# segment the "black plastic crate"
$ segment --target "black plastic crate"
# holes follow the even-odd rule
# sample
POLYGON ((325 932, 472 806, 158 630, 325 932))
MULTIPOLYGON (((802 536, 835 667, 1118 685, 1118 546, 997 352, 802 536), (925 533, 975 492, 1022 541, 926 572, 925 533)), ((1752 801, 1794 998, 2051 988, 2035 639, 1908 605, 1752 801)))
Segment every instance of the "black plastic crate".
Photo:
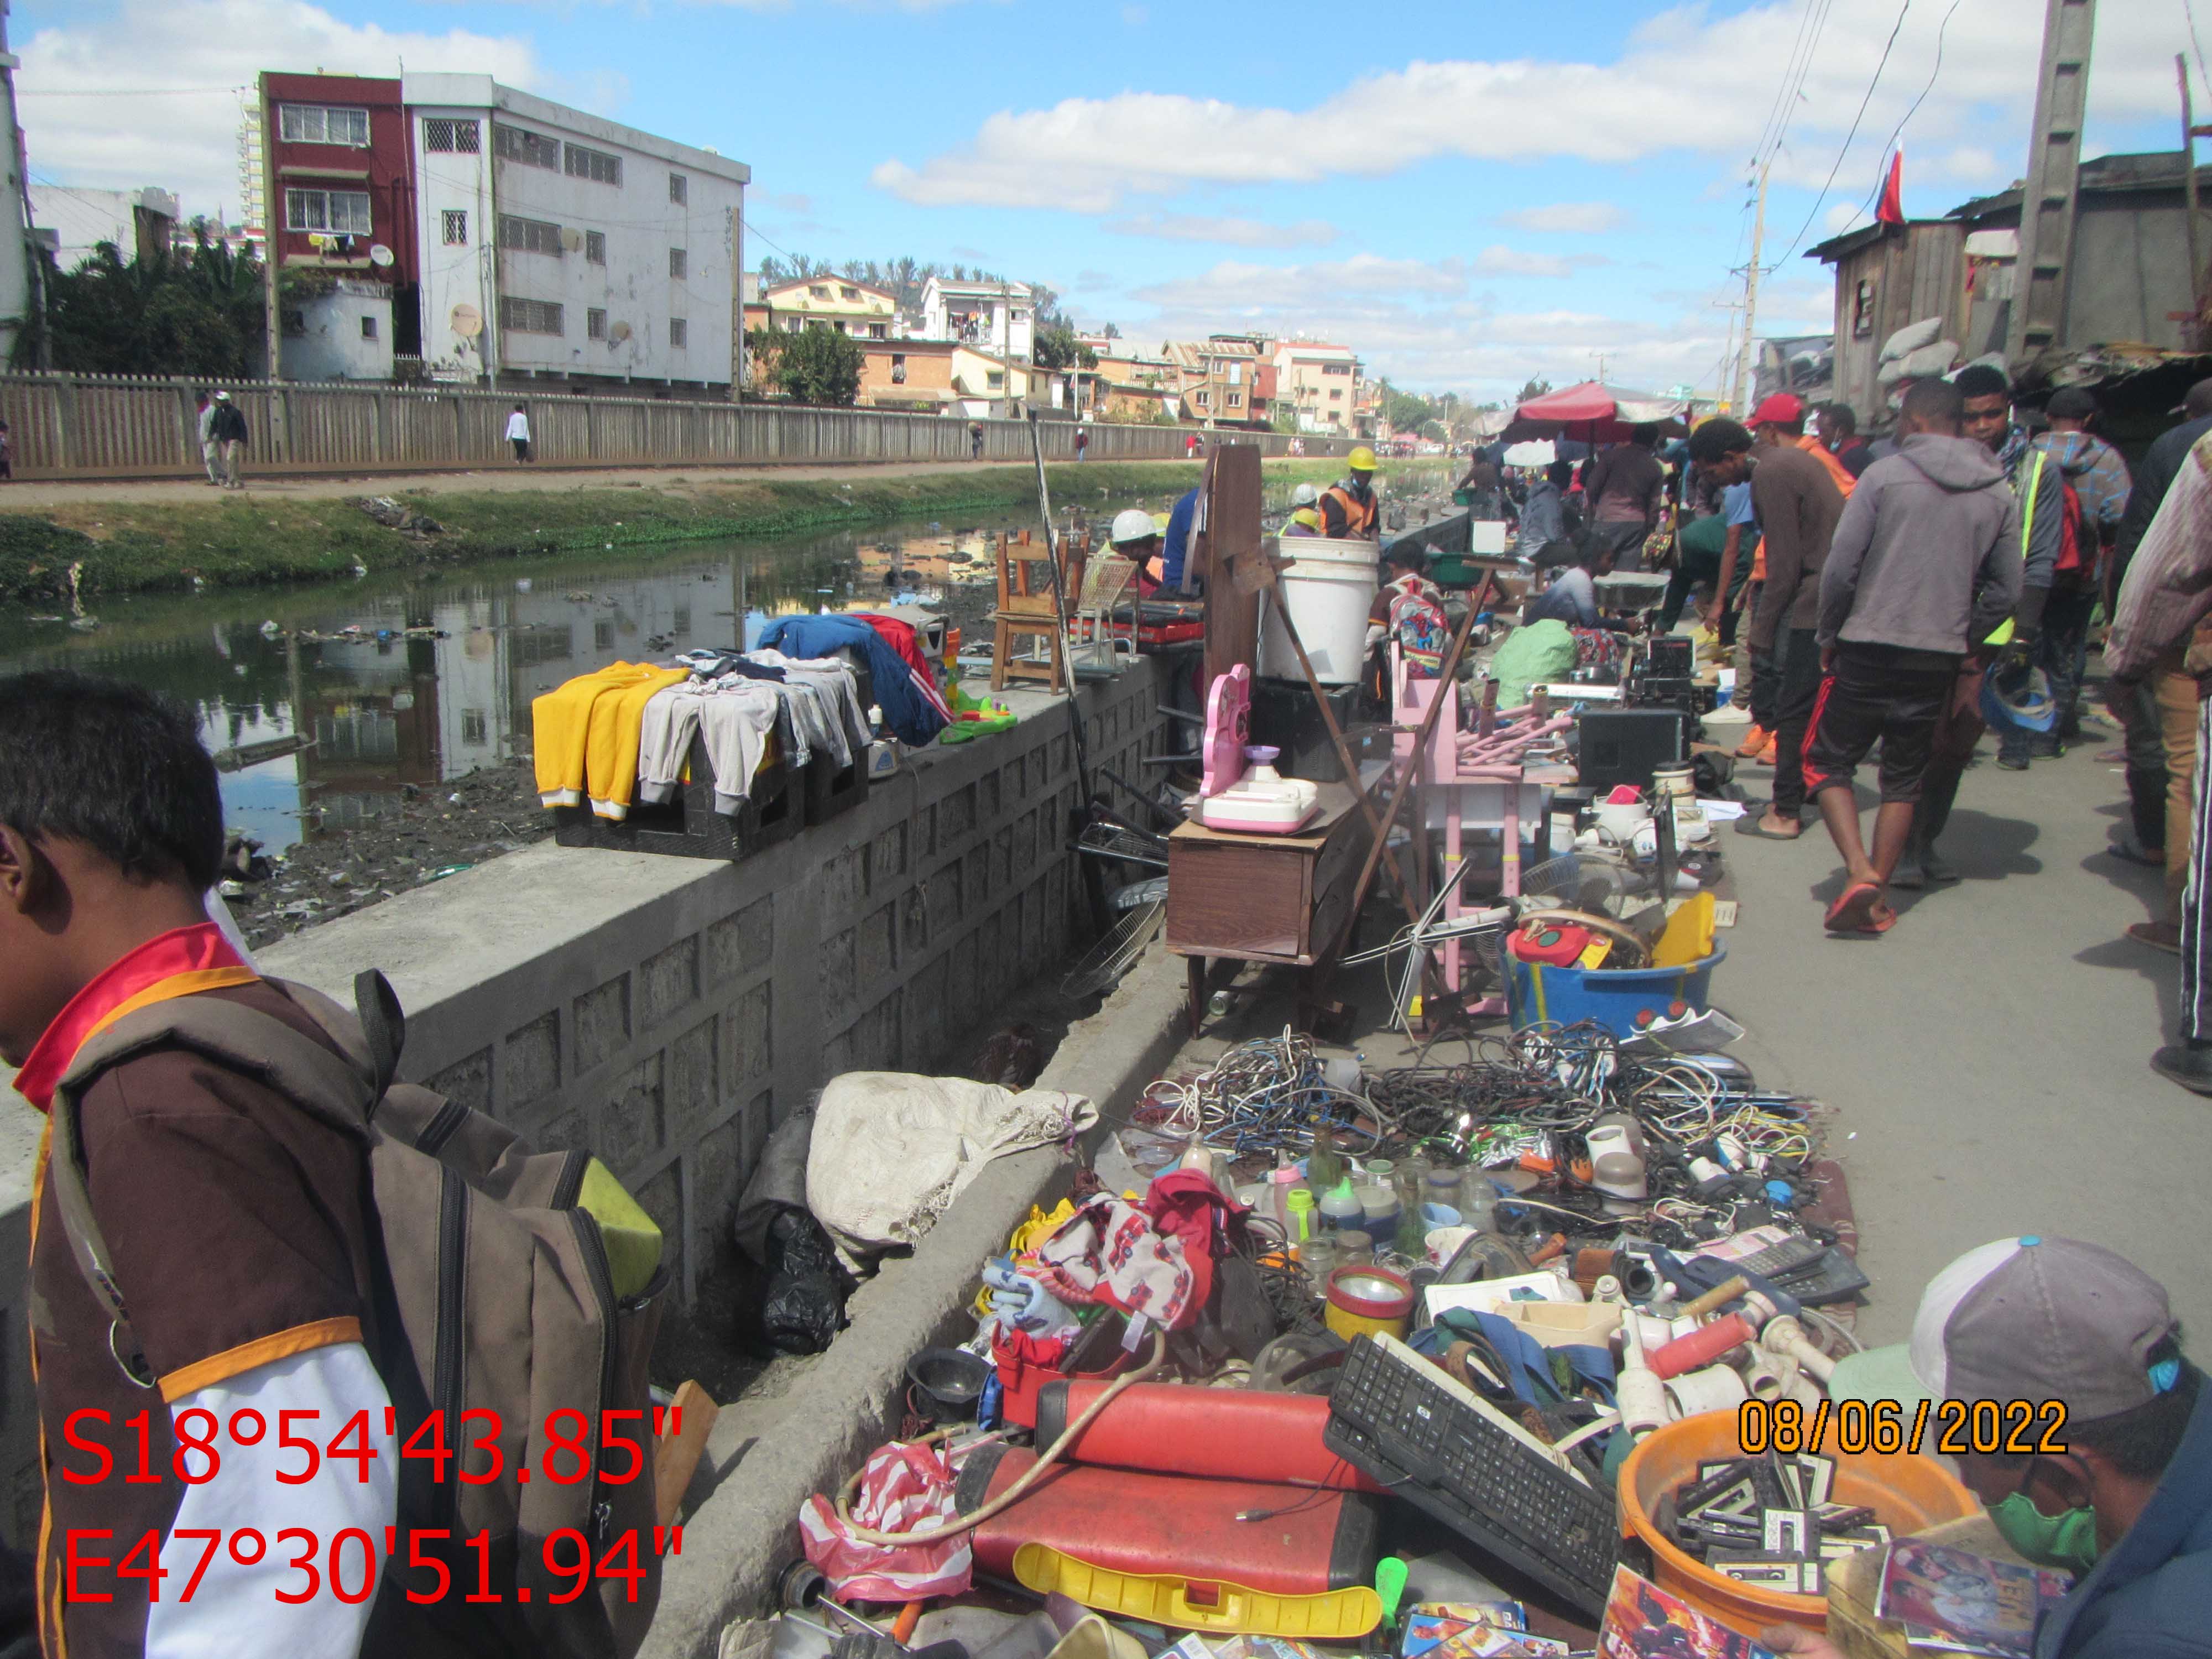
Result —
POLYGON ((833 755, 824 750, 815 751, 802 775, 805 823, 809 826, 823 823, 860 805, 866 799, 870 784, 867 747, 856 744, 854 762, 839 768, 833 755))
POLYGON ((665 804, 634 803, 627 817, 618 822, 599 817, 587 805, 553 809, 558 845, 728 860, 739 859, 793 836, 805 822, 802 780, 777 757, 764 763, 753 781, 750 794, 734 819, 714 811, 713 772, 702 741, 695 738, 688 763, 690 778, 665 804))

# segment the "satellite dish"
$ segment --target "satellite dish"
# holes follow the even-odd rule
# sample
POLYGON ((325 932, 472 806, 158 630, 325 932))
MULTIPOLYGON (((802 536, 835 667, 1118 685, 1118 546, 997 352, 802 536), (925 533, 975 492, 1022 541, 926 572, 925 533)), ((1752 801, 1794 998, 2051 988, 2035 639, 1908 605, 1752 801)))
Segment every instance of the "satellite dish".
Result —
POLYGON ((573 252, 581 248, 584 243, 583 233, 574 228, 564 227, 560 229, 560 239, 562 245, 566 251, 573 252))
POLYGON ((450 325, 455 335, 464 339, 474 339, 482 333, 483 325, 482 314, 473 305, 464 302, 453 306, 450 315, 450 325))
POLYGON ((611 344, 617 344, 630 339, 633 331, 630 325, 626 322, 617 322, 611 326, 609 337, 611 344))
POLYGON ((381 268, 391 266, 394 261, 393 252, 387 246, 376 242, 370 246, 368 256, 373 264, 381 268))

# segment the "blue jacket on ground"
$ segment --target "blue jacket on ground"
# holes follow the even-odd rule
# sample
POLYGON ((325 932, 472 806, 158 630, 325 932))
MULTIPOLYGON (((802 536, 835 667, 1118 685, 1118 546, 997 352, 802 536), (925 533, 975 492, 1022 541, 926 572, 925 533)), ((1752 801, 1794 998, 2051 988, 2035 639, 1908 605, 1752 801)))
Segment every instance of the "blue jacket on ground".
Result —
POLYGON ((793 658, 822 658, 848 646, 857 649, 869 664, 875 702, 883 712, 884 724, 900 741, 915 748, 930 744, 948 722, 915 683, 910 665, 866 622, 843 616, 805 615, 775 619, 763 631, 757 645, 761 648, 775 648, 793 658))
POLYGON ((2202 1389, 2181 1444, 2137 1522, 2070 1593, 2045 1615, 2036 1634, 2035 1659, 2196 1659, 2212 1654, 2212 1385, 2202 1389))

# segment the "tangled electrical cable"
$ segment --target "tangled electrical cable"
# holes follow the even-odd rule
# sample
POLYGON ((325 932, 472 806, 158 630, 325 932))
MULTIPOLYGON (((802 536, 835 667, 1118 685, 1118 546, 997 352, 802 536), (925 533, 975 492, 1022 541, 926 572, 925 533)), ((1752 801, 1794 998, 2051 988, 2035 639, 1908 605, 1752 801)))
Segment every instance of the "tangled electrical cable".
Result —
POLYGON ((1329 1082, 1310 1039, 1286 1027, 1280 1036, 1249 1040, 1226 1050, 1209 1069, 1185 1083, 1165 1082, 1154 1085, 1151 1099, 1171 1109, 1160 1130, 1191 1137, 1237 1158, 1254 1152, 1288 1152, 1294 1156, 1310 1146, 1315 1128, 1325 1122, 1377 1144, 1383 1138, 1368 1096, 1329 1082))

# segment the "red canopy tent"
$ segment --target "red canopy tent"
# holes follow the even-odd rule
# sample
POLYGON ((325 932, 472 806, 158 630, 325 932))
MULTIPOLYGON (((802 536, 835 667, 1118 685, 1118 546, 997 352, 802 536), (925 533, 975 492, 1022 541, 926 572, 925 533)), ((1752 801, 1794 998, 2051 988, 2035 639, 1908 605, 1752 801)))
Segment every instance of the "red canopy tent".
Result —
POLYGON ((1686 430, 1682 419, 1687 406, 1683 402, 1590 381, 1548 392, 1518 404, 1503 435, 1508 441, 1563 437, 1597 445, 1624 441, 1636 425, 1649 423, 1659 426, 1664 437, 1680 435, 1686 430))

